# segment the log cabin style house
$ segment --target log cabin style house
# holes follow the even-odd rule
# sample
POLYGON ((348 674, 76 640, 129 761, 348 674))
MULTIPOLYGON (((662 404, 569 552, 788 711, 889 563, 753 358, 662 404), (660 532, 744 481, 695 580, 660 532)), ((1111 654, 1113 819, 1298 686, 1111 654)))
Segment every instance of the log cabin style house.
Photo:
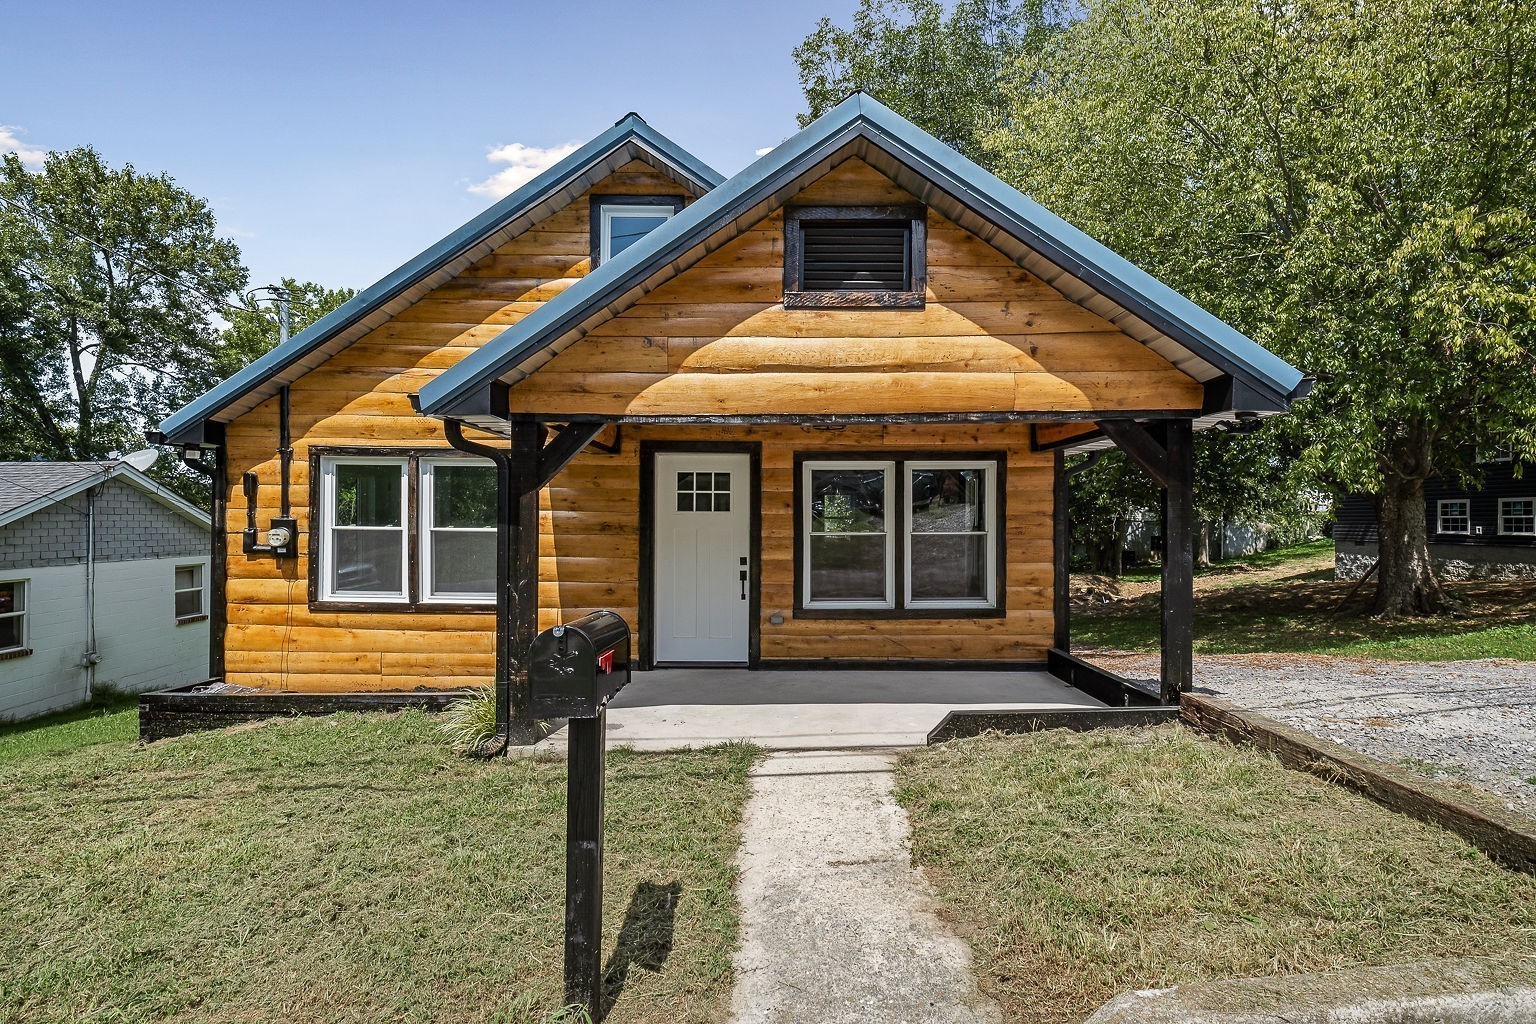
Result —
POLYGON ((866 95, 856 94, 727 181, 632 114, 438 244, 161 424, 158 434, 215 481, 213 676, 244 687, 322 693, 451 688, 497 680, 510 735, 528 736, 526 654, 536 630, 605 606, 632 623, 638 666, 1045 668, 1079 682, 1104 680, 1068 653, 1066 452, 1118 444, 1165 488, 1164 701, 1191 682, 1192 430, 1285 411, 1306 389, 1301 373, 866 95))

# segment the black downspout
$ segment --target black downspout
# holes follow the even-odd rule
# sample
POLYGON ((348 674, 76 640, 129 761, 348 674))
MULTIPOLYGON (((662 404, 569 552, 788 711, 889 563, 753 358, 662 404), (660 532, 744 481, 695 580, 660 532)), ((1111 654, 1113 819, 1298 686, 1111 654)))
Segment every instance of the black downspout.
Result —
POLYGON ((290 486, 293 449, 291 444, 290 421, 290 388, 285 384, 279 391, 280 414, 279 425, 280 436, 278 452, 280 460, 280 517, 285 520, 291 518, 290 486))

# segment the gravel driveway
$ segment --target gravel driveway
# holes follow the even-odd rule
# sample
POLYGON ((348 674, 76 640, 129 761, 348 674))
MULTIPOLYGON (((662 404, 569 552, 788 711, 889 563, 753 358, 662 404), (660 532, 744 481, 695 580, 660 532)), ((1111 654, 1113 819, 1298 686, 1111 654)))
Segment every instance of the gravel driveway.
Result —
MULTIPOLYGON (((1536 663, 1505 660, 1416 663, 1305 655, 1196 656, 1195 688, 1230 698, 1245 707, 1383 760, 1398 763, 1429 776, 1467 782, 1500 796, 1509 809, 1536 817, 1536 663)), ((1128 676, 1154 679, 1158 669, 1155 655, 1085 654, 1090 660, 1128 676)))

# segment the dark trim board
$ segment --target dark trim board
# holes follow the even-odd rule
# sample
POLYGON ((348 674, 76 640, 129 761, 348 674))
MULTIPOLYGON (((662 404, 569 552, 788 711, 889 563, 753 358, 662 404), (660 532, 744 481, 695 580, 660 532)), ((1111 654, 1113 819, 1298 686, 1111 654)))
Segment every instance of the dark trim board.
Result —
POLYGON ((140 694, 138 703, 140 740, 146 742, 273 717, 321 716, 344 711, 394 711, 411 708, 435 712, 443 711, 455 700, 468 695, 470 691, 388 691, 324 694, 306 694, 286 692, 250 693, 201 693, 193 691, 219 681, 210 680, 203 683, 140 694))
POLYGON ((1536 875, 1536 822, 1484 805, 1464 804, 1412 772, 1243 709, 1232 702, 1204 694, 1184 694, 1181 703, 1181 719, 1193 729, 1234 742, 1248 743, 1273 754, 1282 764, 1354 790, 1392 810, 1460 835, 1494 860, 1521 871, 1536 875))
POLYGON ((1150 726, 1178 720, 1179 708, 1155 707, 1058 709, 1048 710, 968 710, 952 711, 926 736, 929 745, 956 739, 970 738, 989 732, 1016 734, 1058 729, 1082 732, 1102 728, 1124 728, 1150 726))
POLYGON ((807 671, 813 670, 898 671, 949 671, 1034 672, 1047 671, 1047 663, 1034 661, 911 659, 900 660, 894 659, 872 660, 830 659, 762 659, 758 667, 765 669, 807 671))
POLYGON ((1157 693, 1132 680, 1090 663, 1065 651, 1053 647, 1048 653, 1048 671, 1061 680, 1112 707, 1150 707, 1163 705, 1157 693))
POLYGON ((660 667, 655 659, 654 622, 655 550, 655 458, 658 453, 746 454, 750 457, 749 506, 749 611, 747 668, 758 668, 760 660, 761 600, 761 521, 762 499, 761 478, 762 446, 760 442, 706 442, 642 440, 640 444, 639 518, 640 540, 638 583, 639 622, 635 626, 641 640, 640 665, 647 670, 660 667))

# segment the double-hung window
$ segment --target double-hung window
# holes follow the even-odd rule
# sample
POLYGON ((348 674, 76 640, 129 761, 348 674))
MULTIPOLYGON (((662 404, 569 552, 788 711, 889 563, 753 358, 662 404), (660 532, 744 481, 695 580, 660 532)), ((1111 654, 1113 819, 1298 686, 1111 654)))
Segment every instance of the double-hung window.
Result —
POLYGON ((459 459, 421 459, 420 474, 422 592, 426 601, 493 601, 495 596, 496 536, 496 469, 488 463, 459 459))
POLYGON ((1439 501, 1437 508, 1437 533, 1466 535, 1470 533, 1470 503, 1468 499, 1449 499, 1439 501))
POLYGON ((929 616, 999 608, 998 461, 949 459, 871 460, 816 458, 802 461, 798 483, 801 523, 798 606, 802 612, 843 614, 861 611, 929 616))
POLYGON ((424 610, 494 602, 496 554, 496 469, 488 461, 429 452, 409 452, 397 456, 321 455, 317 469, 321 487, 314 589, 319 601, 399 606, 424 610))
POLYGON ((0 656, 19 655, 27 652, 28 634, 27 625, 27 583, 23 580, 0 581, 0 656))
POLYGON ((1499 534, 1518 536, 1536 536, 1536 498, 1506 498, 1499 501, 1499 534))
POLYGON ((594 267, 613 258, 663 224, 682 208, 682 196, 650 196, 604 195, 593 197, 591 204, 591 253, 594 267))
POLYGON ((192 621, 206 617, 206 607, 204 595, 204 570, 201 564, 176 566, 174 574, 174 609, 175 617, 178 622, 192 621))

